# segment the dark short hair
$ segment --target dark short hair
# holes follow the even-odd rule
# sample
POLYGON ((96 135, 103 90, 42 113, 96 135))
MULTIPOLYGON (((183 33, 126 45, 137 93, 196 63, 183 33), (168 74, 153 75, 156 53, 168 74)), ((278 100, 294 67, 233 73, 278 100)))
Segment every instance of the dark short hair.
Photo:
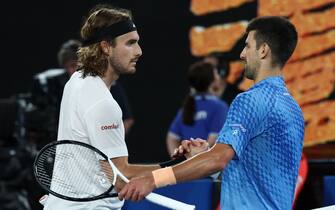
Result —
POLYGON ((293 53, 296 46, 298 37, 297 32, 294 25, 287 20, 286 18, 278 16, 266 16, 262 17, 259 17, 252 20, 248 25, 246 31, 248 33, 251 31, 255 30, 255 38, 257 50, 264 42, 270 47, 272 54, 272 64, 277 66, 283 67, 287 61, 293 53))
POLYGON ((57 55, 59 65, 63 67, 65 63, 69 61, 74 61, 78 60, 78 57, 77 52, 80 46, 81 46, 81 42, 77 40, 71 39, 62 44, 62 45, 57 55))

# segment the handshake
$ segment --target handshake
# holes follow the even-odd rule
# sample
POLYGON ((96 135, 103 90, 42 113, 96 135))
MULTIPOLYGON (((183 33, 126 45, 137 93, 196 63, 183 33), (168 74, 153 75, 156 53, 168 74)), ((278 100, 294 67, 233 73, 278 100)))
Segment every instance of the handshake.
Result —
MULTIPOLYGON (((209 150, 209 145, 207 141, 199 138, 195 139, 190 139, 181 141, 180 145, 175 149, 171 155, 172 160, 159 164, 161 168, 153 171, 149 173, 141 174, 137 177, 133 177, 128 184, 125 185, 119 192, 118 196, 120 200, 124 199, 128 200, 137 201, 141 200, 156 188, 161 187, 172 184, 176 184, 178 179, 176 178, 180 178, 179 182, 180 181, 185 181, 179 173, 174 170, 178 168, 173 168, 171 166, 176 167, 181 167, 180 162, 186 158, 191 160, 184 162, 187 165, 185 166, 186 170, 179 170, 184 172, 190 171, 189 161, 193 161, 196 160, 196 156, 201 153, 205 152, 209 150)), ((207 162, 205 158, 196 168, 207 162)), ((187 176, 192 177, 189 175, 185 175, 187 176)))
POLYGON ((191 138, 190 140, 183 140, 178 148, 176 148, 171 156, 172 159, 177 158, 181 156, 185 156, 188 159, 198 154, 208 150, 209 149, 209 145, 207 141, 199 138, 195 139, 191 138))

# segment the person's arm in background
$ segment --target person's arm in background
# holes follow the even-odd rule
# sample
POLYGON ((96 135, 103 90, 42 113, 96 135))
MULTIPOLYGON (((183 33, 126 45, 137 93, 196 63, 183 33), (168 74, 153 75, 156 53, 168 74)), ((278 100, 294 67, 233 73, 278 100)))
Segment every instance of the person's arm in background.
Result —
POLYGON ((166 144, 168 152, 170 156, 171 158, 175 152, 175 151, 180 145, 180 139, 176 137, 177 136, 170 132, 167 135, 166 140, 166 144))
POLYGON ((179 110, 178 112, 171 124, 168 131, 166 139, 166 145, 169 156, 172 157, 175 152, 176 149, 180 146, 182 138, 181 131, 181 113, 179 110))
POLYGON ((134 123, 134 119, 132 118, 126 118, 128 119, 123 119, 123 122, 125 130, 125 131, 126 136, 129 132, 134 123))
POLYGON ((215 146, 214 145, 217 139, 218 135, 216 134, 210 134, 207 139, 208 145, 209 143, 209 147, 215 146))

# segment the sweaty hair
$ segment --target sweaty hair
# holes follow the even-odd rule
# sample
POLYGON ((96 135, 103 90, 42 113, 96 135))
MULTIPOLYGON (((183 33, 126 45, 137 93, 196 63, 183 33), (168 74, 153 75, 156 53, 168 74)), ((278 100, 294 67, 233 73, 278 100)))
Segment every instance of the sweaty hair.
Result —
MULTIPOLYGON (((187 77, 190 85, 190 88, 195 90, 197 94, 203 94, 207 93, 209 87, 214 80, 214 70, 215 70, 212 64, 200 61, 195 63, 191 65, 188 71, 187 77)), ((194 121, 194 116, 196 112, 196 108, 194 96, 194 93, 190 92, 192 93, 189 94, 185 97, 182 109, 182 119, 183 123, 189 125, 193 125, 194 121)))
POLYGON ((297 32, 294 25, 287 20, 286 18, 277 16, 266 16, 264 17, 259 17, 252 20, 248 25, 246 31, 248 33, 251 31, 255 30, 255 35, 256 47, 258 50, 262 43, 266 43, 271 50, 272 56, 272 65, 275 66, 283 67, 292 54, 296 46, 298 37, 297 32))
POLYGON ((62 66, 69 61, 77 61, 78 59, 77 52, 79 47, 81 46, 81 42, 77 40, 71 39, 62 44, 62 45, 57 55, 59 66, 62 66))
MULTIPOLYGON (((118 22, 128 20, 132 20, 132 17, 130 11, 125 9, 114 8, 110 6, 104 5, 98 5, 91 10, 88 17, 84 23, 81 29, 81 39, 88 39, 96 34, 99 29, 107 27, 118 22)), ((79 48, 78 55, 79 59, 78 60, 79 69, 83 71, 83 75, 84 77, 88 75, 93 76, 104 76, 108 66, 108 58, 103 52, 100 46, 100 43, 97 43, 84 47, 79 48)), ((107 37, 105 41, 107 41, 113 46, 115 46, 115 40, 107 37)))

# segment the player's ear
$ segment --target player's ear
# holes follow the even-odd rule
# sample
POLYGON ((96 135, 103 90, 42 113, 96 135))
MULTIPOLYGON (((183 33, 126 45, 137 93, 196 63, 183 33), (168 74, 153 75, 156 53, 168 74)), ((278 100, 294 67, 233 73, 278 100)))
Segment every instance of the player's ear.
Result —
POLYGON ((110 44, 106 41, 101 41, 100 44, 101 49, 104 54, 108 56, 110 55, 112 50, 111 49, 110 44))
POLYGON ((258 52, 259 52, 260 59, 264 59, 270 52, 270 48, 267 43, 263 43, 259 48, 258 52))

